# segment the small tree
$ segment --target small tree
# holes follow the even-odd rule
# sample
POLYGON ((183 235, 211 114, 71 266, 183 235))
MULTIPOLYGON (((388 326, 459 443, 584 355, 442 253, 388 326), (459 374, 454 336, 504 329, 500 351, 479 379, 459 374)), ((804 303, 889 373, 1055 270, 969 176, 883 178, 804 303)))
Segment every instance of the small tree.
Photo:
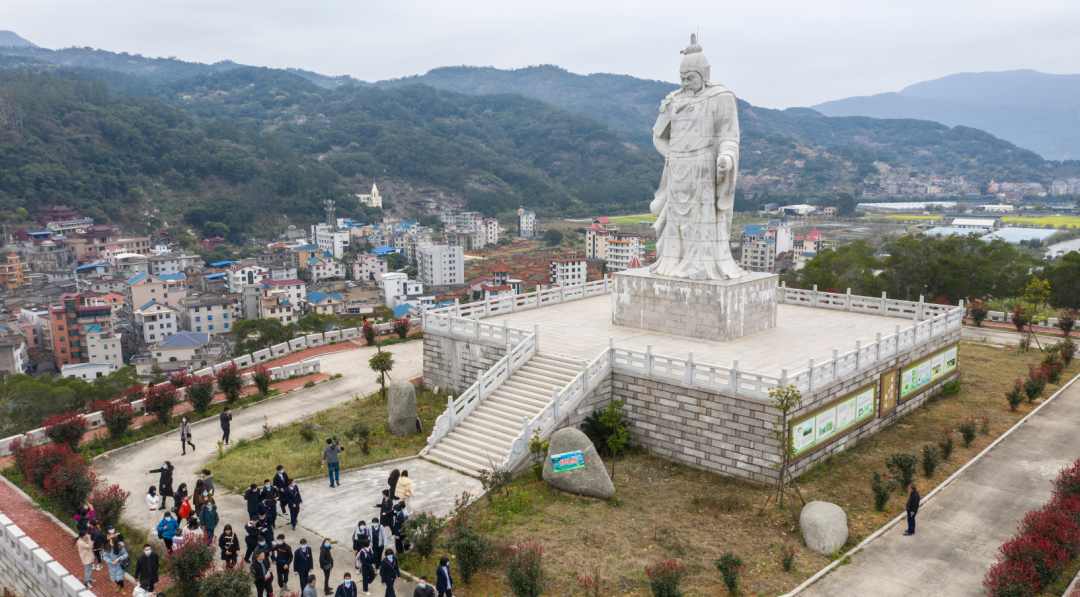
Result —
POLYGON ((181 597, 199 597, 200 582, 204 574, 213 568, 216 554, 216 548, 202 541, 190 540, 184 542, 178 549, 174 549, 167 559, 171 574, 177 583, 181 597))
POLYGON ((968 307, 968 312, 970 319, 974 322, 977 327, 981 327, 982 322, 988 317, 989 311, 989 305, 985 301, 979 300, 973 300, 968 307))
POLYGON ((199 584, 199 597, 230 597, 250 595, 253 590, 253 578, 251 573, 246 567, 239 566, 229 569, 217 570, 206 573, 199 584))
POLYGON ((371 430, 365 423, 358 421, 344 432, 345 437, 350 440, 356 442, 362 453, 366 455, 370 453, 371 445, 371 430))
POLYGON ((369 365, 371 369, 379 374, 378 381, 380 385, 383 397, 386 397, 386 378, 388 373, 393 369, 394 361, 392 353, 379 350, 369 359, 369 365))
POLYGON ((365 321, 361 327, 361 332, 368 346, 372 346, 376 344, 378 340, 378 331, 374 325, 369 321, 365 321))
POLYGON ((967 419, 958 426, 965 448, 969 447, 977 436, 977 429, 973 419, 967 419))
POLYGON ((1040 306, 1048 301, 1050 297, 1050 285, 1048 281, 1036 277, 1032 279, 1024 289, 1024 301, 1033 307, 1033 311, 1037 311, 1040 306))
POLYGON ((10 447, 16 469, 32 484, 37 487, 43 487, 44 481, 54 466, 67 458, 72 452, 69 446, 65 444, 49 444, 37 446, 21 438, 17 438, 11 442, 10 447))
POLYGON ((606 439, 606 446, 612 455, 612 470, 611 475, 613 483, 615 477, 614 473, 617 454, 625 445, 628 439, 628 423, 624 420, 622 411, 623 403, 617 400, 614 400, 605 407, 601 416, 601 421, 608 431, 608 435, 606 439))
POLYGON ((686 575, 685 567, 675 558, 656 560, 653 564, 646 566, 645 570, 653 597, 682 597, 679 587, 686 575))
POLYGON ((452 528, 448 541, 448 548, 454 557, 457 569, 460 573, 464 582, 468 584, 472 576, 476 574, 490 559, 492 547, 489 540, 473 527, 463 516, 452 528))
POLYGON ((425 558, 433 553, 436 540, 446 524, 446 519, 435 515, 430 512, 413 513, 405 523, 403 529, 404 536, 411 542, 413 548, 421 558, 425 558))
POLYGON ((214 399, 214 378, 209 375, 194 377, 187 387, 187 399, 192 405, 193 410, 197 413, 202 414, 208 411, 214 399))
POLYGON ((924 475, 929 478, 933 477, 935 471, 939 463, 940 457, 939 450, 936 445, 925 445, 923 449, 922 464, 924 475))
POLYGON ((913 482, 918 462, 918 458, 911 454, 894 454, 885 460, 886 466, 891 475, 898 483, 900 490, 906 490, 913 482))
POLYGON ((72 451, 76 451, 89 424, 83 415, 75 413, 59 413, 51 416, 44 421, 43 425, 46 435, 52 442, 69 446, 72 451))
POLYGON ((1015 380, 1014 385, 1006 394, 1006 398, 1010 408, 1010 411, 1015 412, 1020 404, 1023 402, 1025 395, 1025 391, 1024 382, 1019 378, 1015 380))
POLYGON ((407 317, 403 317, 394 320, 392 326, 393 331, 400 339, 405 340, 411 328, 411 323, 407 317))
POLYGON ((260 394, 264 396, 268 396, 270 391, 270 386, 273 378, 268 368, 262 365, 257 365, 252 372, 252 379, 260 394))
POLYGON ((151 385, 157 385, 165 382, 169 380, 169 376, 165 372, 159 365, 156 364, 151 367, 151 385))
POLYGON ((217 372, 216 379, 218 387, 225 395, 227 405, 231 404, 240 398, 240 393, 243 387, 243 379, 239 368, 234 363, 230 363, 217 372))
MULTIPOLYGON (((795 516, 794 503, 790 495, 789 483, 794 480, 789 478, 789 468, 791 460, 795 454, 794 445, 789 428, 788 421, 790 412, 797 407, 802 398, 801 394, 794 385, 773 387, 769 392, 773 408, 780 412, 780 417, 772 423, 772 429, 769 434, 779 442, 781 461, 773 465, 779 473, 774 491, 770 491, 766 501, 759 513, 760 516, 774 496, 779 507, 784 507, 785 493, 787 491, 793 517, 795 516)), ((802 500, 801 493, 796 485, 796 491, 802 500)))
POLYGON ((179 393, 175 386, 168 384, 160 384, 149 389, 145 401, 145 406, 147 413, 153 415, 160 424, 164 426, 168 425, 174 408, 179 402, 179 393))
POLYGON ((721 572, 724 584, 728 589, 731 595, 738 595, 738 588, 741 575, 745 569, 745 565, 740 557, 731 552, 727 552, 714 562, 717 569, 721 572))
POLYGON ((543 545, 529 541, 524 541, 510 548, 504 570, 508 584, 515 597, 539 597, 543 592, 543 545))
POLYGON ((954 449, 953 433, 953 429, 946 427, 944 430, 944 438, 937 443, 940 451, 942 460, 948 460, 950 459, 954 449))
POLYGON ((895 480, 885 481, 879 471, 874 471, 871 482, 871 488, 874 495, 874 503, 876 511, 883 511, 888 502, 895 487, 895 480))
POLYGON ((1078 314, 1076 310, 1062 310, 1059 314, 1059 321, 1058 326, 1065 338, 1068 338, 1075 326, 1078 314))
POLYGON ((95 519, 106 529, 119 523, 126 506, 126 500, 130 497, 131 493, 122 489, 119 485, 114 484, 103 487, 99 486, 94 491, 89 501, 94 505, 95 513, 95 519))
POLYGON ((540 438, 540 430, 536 429, 533 433, 533 436, 528 445, 533 463, 531 467, 538 482, 543 479, 543 471, 549 447, 549 442, 540 438))
POLYGON ((1016 306, 1012 312, 1012 322, 1018 332, 1023 332, 1025 327, 1031 322, 1031 317, 1027 309, 1022 306, 1016 306))
POLYGON ((88 462, 79 455, 68 453, 54 466, 44 480, 42 487, 46 496, 64 512, 73 512, 84 505, 93 492, 96 482, 96 476, 88 462))
POLYGON ((102 411, 106 427, 110 438, 116 441, 120 441, 136 417, 136 412, 134 408, 130 403, 119 400, 114 401, 93 403, 90 408, 102 411))

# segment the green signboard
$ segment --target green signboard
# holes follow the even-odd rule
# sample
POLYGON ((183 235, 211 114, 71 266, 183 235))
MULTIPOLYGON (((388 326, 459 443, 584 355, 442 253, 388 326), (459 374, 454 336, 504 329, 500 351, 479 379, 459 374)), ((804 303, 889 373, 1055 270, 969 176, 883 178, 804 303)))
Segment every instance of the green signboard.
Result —
POLYGON ((814 446, 823 444, 849 431, 862 422, 874 416, 877 408, 878 386, 876 381, 844 397, 809 416, 795 422, 792 426, 792 440, 796 456, 802 454, 814 446))
POLYGON ((939 379, 951 373, 956 369, 958 360, 958 345, 953 345, 938 353, 904 367, 901 374, 901 389, 900 393, 901 401, 917 394, 931 385, 939 379))
POLYGON ((579 450, 573 452, 554 455, 551 456, 553 471, 557 473, 582 468, 585 466, 583 452, 579 450))

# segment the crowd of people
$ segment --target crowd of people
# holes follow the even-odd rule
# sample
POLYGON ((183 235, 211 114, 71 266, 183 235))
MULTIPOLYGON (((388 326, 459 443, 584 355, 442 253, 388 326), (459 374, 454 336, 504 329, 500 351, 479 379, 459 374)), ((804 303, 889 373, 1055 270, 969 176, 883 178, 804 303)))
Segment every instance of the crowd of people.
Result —
MULTIPOLYGON (((273 597, 276 583, 279 593, 287 593, 294 579, 302 597, 318 597, 318 571, 322 571, 324 596, 357 597, 359 593, 371 595, 370 589, 377 581, 384 587, 386 597, 396 597, 395 582, 402 577, 396 556, 411 548, 403 531, 409 516, 407 501, 416 495, 407 471, 392 470, 370 523, 361 519, 352 534, 353 566, 358 582, 353 580, 353 573, 345 572, 339 585, 331 589, 331 577, 335 564, 329 538, 320 539, 317 556, 306 538, 301 538, 296 549, 287 543, 285 535, 274 531, 281 524, 288 524, 295 532, 303 500, 299 487, 282 466, 277 466, 273 478, 264 480, 262 486, 252 483, 244 493, 248 517, 241 532, 225 523, 219 536, 216 532, 221 521, 216 508, 212 473, 204 469, 190 494, 185 482, 173 488, 175 467, 168 461, 145 474, 159 474, 158 485, 149 487, 146 497, 151 526, 164 544, 168 555, 188 541, 199 541, 218 546, 225 569, 232 569, 241 562, 250 567, 258 597, 273 597)), ((87 584, 93 582, 89 575, 104 562, 109 566, 110 579, 115 580, 114 567, 119 571, 118 586, 123 587, 123 572, 129 560, 121 539, 114 544, 112 534, 96 539, 91 522, 77 542, 86 570, 87 584)), ((448 557, 443 557, 435 573, 434 587, 422 576, 412 597, 452 597, 452 579, 448 557)), ((146 544, 136 563, 135 577, 141 589, 152 592, 158 580, 159 556, 146 544)), ((339 486, 338 454, 344 450, 335 439, 326 439, 323 457, 331 487, 339 486)))

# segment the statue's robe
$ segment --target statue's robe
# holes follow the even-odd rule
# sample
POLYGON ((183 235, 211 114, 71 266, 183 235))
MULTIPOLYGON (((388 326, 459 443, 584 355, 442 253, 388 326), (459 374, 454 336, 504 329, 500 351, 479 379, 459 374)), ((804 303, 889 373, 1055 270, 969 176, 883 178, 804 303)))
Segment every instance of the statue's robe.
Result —
POLYGON ((736 98, 731 91, 720 85, 709 84, 696 95, 688 97, 680 90, 672 93, 662 102, 658 119, 654 127, 654 138, 668 138, 669 145, 661 181, 652 204, 653 213, 659 217, 655 225, 658 234, 657 260, 650 268, 655 274, 699 280, 737 279, 743 273, 730 255, 729 237, 739 158, 739 130, 736 98), (733 166, 718 183, 717 158, 721 155, 729 156, 733 166))

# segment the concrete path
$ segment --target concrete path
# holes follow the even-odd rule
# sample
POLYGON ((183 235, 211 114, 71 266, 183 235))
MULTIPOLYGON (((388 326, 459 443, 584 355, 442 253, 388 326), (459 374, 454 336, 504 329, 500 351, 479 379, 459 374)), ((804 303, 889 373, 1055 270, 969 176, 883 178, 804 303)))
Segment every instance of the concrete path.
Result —
MULTIPOLYGON (((962 339, 966 340, 1001 344, 1018 345, 1027 334, 1021 334, 1013 330, 999 328, 985 327, 974 327, 965 325, 962 329, 962 339)), ((1049 336, 1037 335, 1038 341, 1044 346, 1061 341, 1062 338, 1049 336)), ((1033 348, 1038 348, 1033 342, 1033 348)))
MULTIPOLYGON (((377 511, 369 506, 377 502, 388 472, 380 468, 342 473, 343 491, 331 490, 321 477, 299 482, 304 501, 297 530, 293 532, 279 512, 277 532, 285 534, 287 542, 295 548, 303 536, 316 549, 321 536, 327 536, 336 542, 334 552, 335 567, 331 576, 332 583, 340 583, 344 572, 354 573, 350 533, 365 505, 368 519, 377 511)), ((151 518, 144 502, 148 487, 157 484, 158 476, 143 474, 169 460, 175 466, 174 487, 185 481, 192 489, 202 468, 213 469, 212 462, 216 455, 216 443, 220 438, 220 427, 215 417, 193 424, 193 439, 198 451, 181 456, 177 430, 94 460, 95 468, 109 483, 117 483, 132 494, 124 521, 151 529, 151 518)), ((261 435, 264 414, 271 425, 287 425, 312 413, 339 405, 357 393, 370 394, 377 390, 375 377, 366 364, 375 349, 359 349, 320 356, 323 372, 344 374, 342 378, 333 380, 246 408, 233 411, 232 439, 261 435)), ((444 505, 447 495, 473 489, 474 479, 443 469, 438 480, 428 468, 435 465, 415 466, 419 473, 412 473, 413 460, 410 467, 420 504, 444 505)), ((422 375, 422 342, 416 341, 388 347, 395 357, 394 379, 411 379, 422 375)), ((248 516, 242 495, 228 493, 220 487, 215 497, 221 519, 218 534, 227 523, 241 533, 248 516)), ((396 587, 399 594, 412 594, 412 583, 399 582, 396 587)), ((381 584, 372 588, 373 595, 382 595, 381 584)), ((290 590, 299 588, 294 580, 289 584, 290 590)))
MULTIPOLYGON (((996 560, 997 548, 1015 533, 1019 521, 1030 511, 1038 508, 1050 498, 1052 481, 1060 469, 1080 459, 1080 437, 1076 432, 1075 421, 1080 420, 1080 383, 1073 383, 1056 398, 1032 416, 1028 421, 982 457, 919 510, 915 536, 903 536, 907 523, 897 524, 853 557, 850 564, 837 568, 799 595, 817 597, 866 597, 983 596, 983 576, 996 560)), ((895 504, 907 498, 895 496, 895 504)))

